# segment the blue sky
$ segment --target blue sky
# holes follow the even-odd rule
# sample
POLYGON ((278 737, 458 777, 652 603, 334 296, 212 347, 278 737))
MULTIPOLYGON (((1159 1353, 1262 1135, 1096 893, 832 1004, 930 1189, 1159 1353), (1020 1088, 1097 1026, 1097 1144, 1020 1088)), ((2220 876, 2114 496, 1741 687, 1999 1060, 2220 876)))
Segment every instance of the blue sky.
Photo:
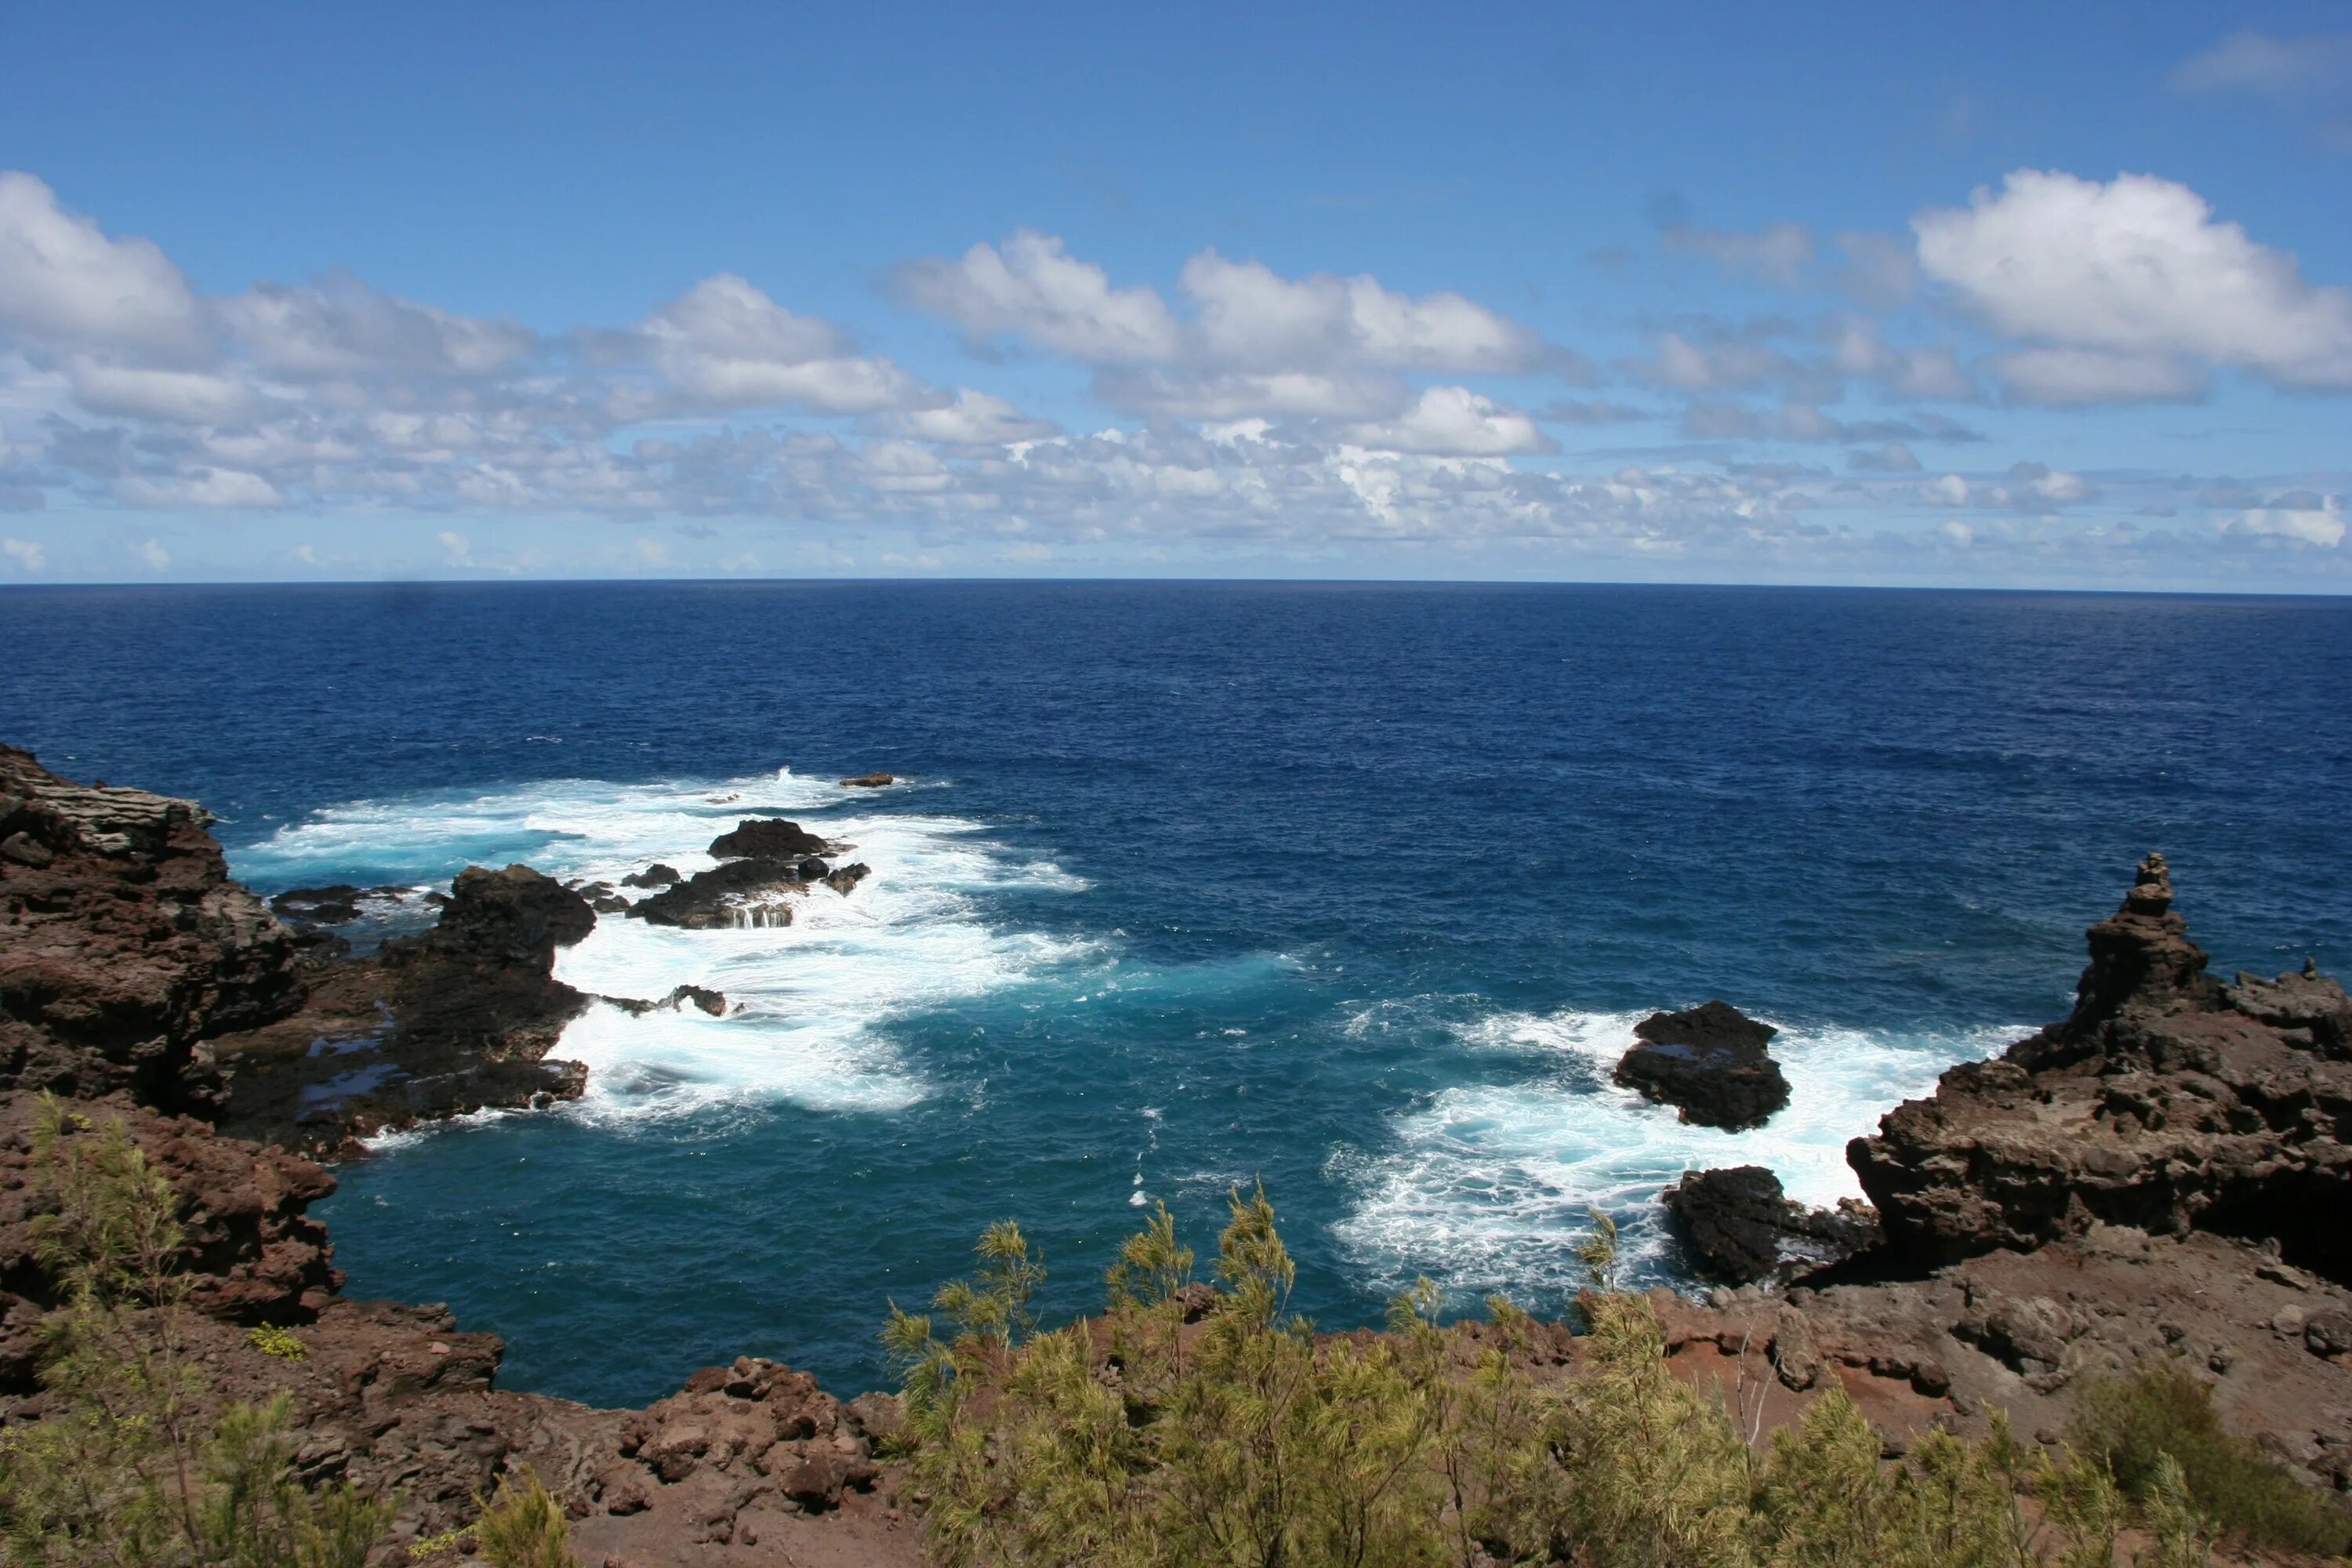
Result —
POLYGON ((0 582, 664 575, 1212 575, 1854 582, 2327 591, 2352 588, 2352 19, 2331 5, 822 7, 793 5, 524 7, 82 5, 0 15, 0 582))

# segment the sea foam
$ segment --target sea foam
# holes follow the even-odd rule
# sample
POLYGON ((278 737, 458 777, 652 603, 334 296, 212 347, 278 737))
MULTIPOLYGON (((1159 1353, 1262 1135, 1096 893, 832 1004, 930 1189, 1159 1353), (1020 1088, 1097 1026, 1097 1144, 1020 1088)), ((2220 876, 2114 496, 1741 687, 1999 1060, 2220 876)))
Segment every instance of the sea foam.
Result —
POLYGON ((1496 1013, 1448 1026, 1463 1052, 1523 1058, 1538 1071, 1517 1081, 1452 1086, 1392 1120, 1385 1146, 1335 1150, 1328 1168, 1354 1192, 1349 1212, 1333 1227, 1341 1246, 1382 1288, 1396 1289, 1424 1274, 1450 1290, 1557 1297, 1582 1282, 1575 1247, 1591 1231, 1588 1210, 1598 1209, 1620 1222, 1632 1278, 1643 1283, 1674 1279, 1658 1194, 1685 1170, 1756 1163, 1776 1171, 1791 1199, 1814 1206, 1861 1194, 1844 1158, 1845 1143, 1903 1100, 1927 1094, 1948 1066, 1989 1055, 2031 1029, 2010 1026, 1912 1034, 1788 1026, 1771 1044, 1790 1084, 1790 1103, 1762 1127, 1736 1132, 1683 1123, 1673 1107, 1650 1103, 1609 1078, 1642 1013, 1496 1013))
POLYGON ((815 1110, 892 1111, 923 1100, 930 1088, 890 1043, 892 1019, 1013 986, 1077 957, 1083 946, 990 924, 980 909, 987 894, 1005 889, 1083 890, 1085 884, 1047 861, 1018 862, 983 837, 981 824, 945 814, 893 812, 888 799, 780 772, 772 777, 625 785, 574 779, 488 793, 356 802, 325 810, 236 855, 238 873, 265 887, 330 880, 440 884, 466 865, 525 861, 556 879, 614 883, 658 860, 689 876, 714 864, 707 844, 741 817, 791 815, 844 848, 836 859, 864 861, 873 872, 847 897, 820 887, 795 900, 791 926, 688 931, 605 913, 587 939, 557 953, 557 978, 598 997, 662 999, 681 984, 712 987, 728 996, 729 1014, 714 1018, 690 1005, 637 1015, 600 1001, 569 1026, 551 1055, 583 1061, 591 1070, 586 1095, 566 1113, 607 1124, 764 1098, 783 1098, 815 1110))

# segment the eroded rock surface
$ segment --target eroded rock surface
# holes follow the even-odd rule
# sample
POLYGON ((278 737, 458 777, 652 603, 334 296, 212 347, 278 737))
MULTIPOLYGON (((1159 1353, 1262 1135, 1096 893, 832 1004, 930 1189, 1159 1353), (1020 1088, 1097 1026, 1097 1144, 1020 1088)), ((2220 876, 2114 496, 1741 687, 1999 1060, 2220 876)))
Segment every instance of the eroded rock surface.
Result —
POLYGON ((0 1090, 47 1089, 64 1095, 133 1094, 143 1103, 173 1110, 208 1110, 221 1092, 202 1042, 226 1031, 256 1027, 291 1014, 307 997, 303 944, 252 894, 231 880, 202 806, 134 789, 78 784, 44 769, 31 753, 0 745, 0 843, 15 848, 0 857, 0 1090))

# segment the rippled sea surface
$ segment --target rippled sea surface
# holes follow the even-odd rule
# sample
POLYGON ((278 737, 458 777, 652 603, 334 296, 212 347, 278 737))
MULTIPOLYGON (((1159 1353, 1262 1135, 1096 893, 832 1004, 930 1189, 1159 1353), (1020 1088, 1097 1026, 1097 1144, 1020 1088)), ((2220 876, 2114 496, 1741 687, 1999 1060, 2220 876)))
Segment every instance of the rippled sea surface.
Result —
POLYGON ((686 868, 740 816, 783 814, 856 847, 876 875, 847 900, 820 892, 791 929, 680 933, 607 916, 560 970, 583 990, 640 996, 704 983, 744 1005, 727 1018, 593 1010, 562 1045, 595 1070, 580 1105, 393 1139, 324 1205, 355 1293, 436 1300, 509 1340, 507 1384, 599 1402, 646 1401, 707 1362, 758 1352, 809 1367, 845 1392, 885 1378, 874 1334, 887 1300, 925 1301, 990 1220, 1016 1215, 1046 1253, 1049 1316, 1092 1308, 1118 1240, 1160 1199, 1207 1252, 1229 1187, 1264 1177, 1300 1261, 1299 1304, 1328 1327, 1367 1322, 1414 1275, 1556 1312, 1591 1206, 1621 1217, 1649 1278, 1678 1279, 1654 1197, 1685 1166, 1759 1161, 1813 1202, 1853 1191, 1842 1146, 1896 1101, 2067 1006, 2087 923, 2111 908, 2146 849, 2168 851, 2194 932, 2223 970, 2352 962, 2352 602, 1711 588, 1086 584, 690 585, 21 590, 0 595, 0 733, 61 770, 205 799, 239 874, 264 892, 328 881, 433 886, 472 861, 610 879, 657 858, 686 868), (1685 1127, 1607 1081, 1635 1016, 1714 995, 1778 1024, 1794 1100, 1768 1128, 1737 1135, 1685 1127), (879 767, 913 782, 876 795, 831 781, 879 767))

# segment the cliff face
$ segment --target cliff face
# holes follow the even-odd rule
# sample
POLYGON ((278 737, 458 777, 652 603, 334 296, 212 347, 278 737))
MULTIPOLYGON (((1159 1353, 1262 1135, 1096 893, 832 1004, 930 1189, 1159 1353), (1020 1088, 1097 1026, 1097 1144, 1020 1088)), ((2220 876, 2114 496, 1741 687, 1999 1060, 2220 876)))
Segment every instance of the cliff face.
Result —
POLYGON ((230 880, 203 807, 134 789, 75 784, 47 771, 27 752, 0 745, 0 1091, 20 1088, 89 1097, 121 1091, 162 1110, 208 1112, 219 1104, 220 1084, 201 1042, 219 1033, 264 1026, 292 1014, 306 999, 300 945, 256 897, 230 880))
POLYGON ((1991 1061, 1953 1068, 1932 1099, 1908 1102, 1886 1117, 1877 1136, 1853 1140, 1848 1157, 1881 1215, 1890 1253, 1918 1265, 1942 1264, 1999 1248, 2027 1250, 2083 1234, 2101 1222, 2172 1237, 2196 1230, 2276 1241, 2288 1261, 2352 1285, 2352 1005, 2339 984, 2309 969, 2266 981, 2245 973, 2225 986, 2205 973, 2206 955, 2189 942, 2162 856, 2148 857, 2118 912, 2089 930, 2090 956, 2072 1014, 1991 1061))

